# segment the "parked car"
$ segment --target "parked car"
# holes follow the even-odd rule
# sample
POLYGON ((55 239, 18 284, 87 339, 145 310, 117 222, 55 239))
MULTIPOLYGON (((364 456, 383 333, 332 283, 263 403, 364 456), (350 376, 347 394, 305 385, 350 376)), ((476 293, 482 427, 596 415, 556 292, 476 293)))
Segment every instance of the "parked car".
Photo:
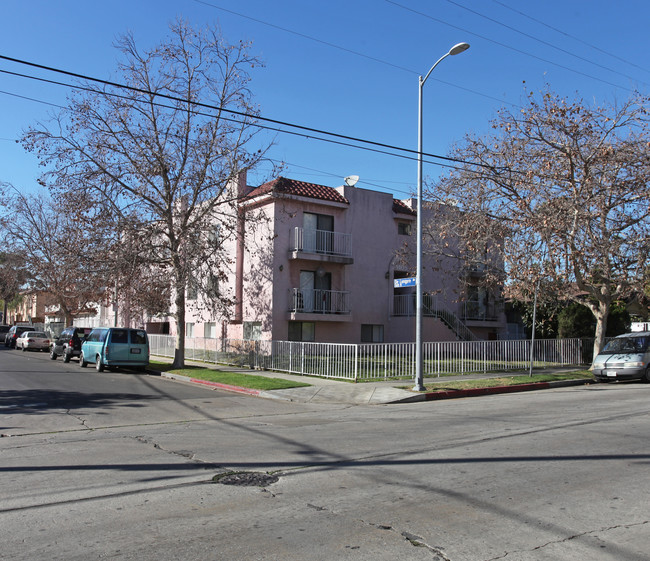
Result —
POLYGON ((64 329, 58 337, 54 339, 50 349, 50 358, 55 361, 58 356, 63 356, 63 361, 67 363, 71 358, 80 356, 82 343, 91 332, 93 328, 85 327, 76 327, 72 326, 64 329))
POLYGON ((123 366, 144 370, 149 362, 149 343, 146 331, 140 329, 122 328, 94 328, 82 345, 80 357, 80 366, 85 367, 90 363, 94 363, 98 372, 103 371, 105 367, 109 368, 123 366))
POLYGON ((49 351, 50 345, 50 338, 45 332, 39 331, 24 331, 16 340, 16 348, 20 349, 23 351, 30 350, 49 351))
POLYGON ((16 341, 21 334, 27 331, 34 331, 34 326, 30 325, 15 325, 10 328, 5 337, 5 346, 11 348, 16 348, 16 341))
POLYGON ((12 326, 6 325, 0 325, 0 342, 4 342, 7 334, 11 327, 12 326))
POLYGON ((650 382, 650 332, 634 332, 621 335, 609 341, 603 349, 596 357, 592 366, 592 372, 597 381, 624 380, 639 379, 650 382))

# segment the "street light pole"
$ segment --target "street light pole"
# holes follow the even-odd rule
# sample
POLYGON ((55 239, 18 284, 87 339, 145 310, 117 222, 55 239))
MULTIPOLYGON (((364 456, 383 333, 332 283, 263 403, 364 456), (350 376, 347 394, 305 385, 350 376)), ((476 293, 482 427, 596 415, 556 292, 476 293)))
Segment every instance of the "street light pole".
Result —
POLYGON ((422 269, 422 236, 423 232, 422 227, 423 153, 423 87, 428 78, 437 65, 448 56, 462 53, 471 46, 463 42, 455 45, 444 55, 437 60, 424 77, 419 76, 418 130, 418 163, 417 186, 417 215, 416 219, 417 241, 416 272, 416 345, 415 380, 414 391, 424 391, 423 377, 422 328, 423 302, 422 269))

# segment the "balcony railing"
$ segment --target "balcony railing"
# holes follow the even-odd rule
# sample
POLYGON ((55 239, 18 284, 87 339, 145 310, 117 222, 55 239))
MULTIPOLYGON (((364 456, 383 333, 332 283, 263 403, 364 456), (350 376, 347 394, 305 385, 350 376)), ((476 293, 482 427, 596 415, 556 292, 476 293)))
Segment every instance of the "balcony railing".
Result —
POLYGON ((497 321, 503 312, 503 301, 491 301, 486 304, 476 301, 467 301, 462 303, 462 318, 467 321, 497 321))
POLYGON ((295 313, 339 314, 350 314, 349 297, 350 293, 347 291, 338 291, 314 289, 304 289, 294 288, 290 290, 290 307, 289 311, 295 313))
MULTIPOLYGON (((423 293, 423 316, 439 318, 448 327, 461 339, 468 341, 476 340, 476 336, 471 331, 455 313, 451 311, 434 295, 423 293)), ((416 310, 416 295, 414 293, 402 295, 394 295, 393 304, 393 316, 415 316, 416 310)))
POLYGON ((305 229, 300 227, 296 227, 291 230, 290 251, 296 251, 334 256, 348 257, 352 256, 351 234, 330 231, 305 229))

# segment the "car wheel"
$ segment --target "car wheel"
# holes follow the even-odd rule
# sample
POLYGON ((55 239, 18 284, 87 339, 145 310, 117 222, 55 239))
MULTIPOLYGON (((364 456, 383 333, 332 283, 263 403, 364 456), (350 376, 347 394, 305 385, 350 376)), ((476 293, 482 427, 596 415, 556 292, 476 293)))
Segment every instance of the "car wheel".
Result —
POLYGON ((51 349, 50 354, 50 359, 52 360, 56 360, 57 356, 53 349, 52 351, 51 349))
POLYGON ((649 364, 645 371, 643 378, 642 376, 642 381, 646 383, 650 383, 650 366, 649 364))
POLYGON ((70 354, 64 352, 63 359, 64 363, 69 363, 71 358, 70 354))
POLYGON ((83 352, 80 355, 80 366, 85 368, 88 364, 89 363, 85 360, 83 352))
POLYGON ((96 362, 95 364, 97 372, 103 372, 104 368, 104 364, 103 364, 100 356, 98 354, 96 357, 96 362))
POLYGON ((25 352, 26 350, 25 346, 24 345, 23 343, 21 350, 23 351, 21 352, 25 352))

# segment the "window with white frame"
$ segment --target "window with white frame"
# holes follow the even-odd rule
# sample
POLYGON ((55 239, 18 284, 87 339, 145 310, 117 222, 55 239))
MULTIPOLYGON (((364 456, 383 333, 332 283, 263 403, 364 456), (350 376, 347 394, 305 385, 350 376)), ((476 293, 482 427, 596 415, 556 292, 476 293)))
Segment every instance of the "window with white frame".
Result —
POLYGON ((243 336, 244 340, 252 340, 257 341, 261 339, 262 326, 261 322, 243 322, 243 336))
POLYGON ((195 324, 192 322, 186 322, 185 327, 185 336, 188 337, 194 337, 194 328, 195 324))
POLYGON ((216 338, 216 331, 217 327, 215 322, 208 322, 204 323, 204 337, 213 339, 216 338))
POLYGON ((411 234, 411 223, 409 222, 398 222, 398 233, 399 235, 403 235, 410 236, 411 234))
POLYGON ((361 324, 361 343, 384 343, 384 326, 380 324, 361 324))
POLYGON ((198 289, 196 281, 194 279, 190 279, 188 282, 187 287, 187 300, 196 300, 198 296, 198 289))
POLYGON ((315 323, 311 322, 289 322, 288 331, 288 339, 291 341, 296 341, 311 342, 315 341, 315 323))

